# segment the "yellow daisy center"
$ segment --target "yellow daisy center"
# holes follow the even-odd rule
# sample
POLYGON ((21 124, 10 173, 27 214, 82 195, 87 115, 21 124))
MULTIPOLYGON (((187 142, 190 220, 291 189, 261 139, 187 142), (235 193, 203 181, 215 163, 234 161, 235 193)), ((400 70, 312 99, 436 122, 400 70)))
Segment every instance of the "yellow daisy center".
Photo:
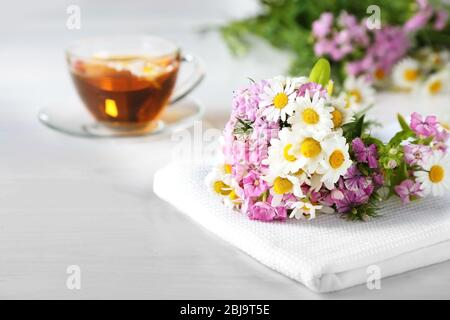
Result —
POLYGON ((340 150, 336 150, 330 155, 329 160, 329 162, 332 168, 335 169, 340 168, 343 163, 345 159, 343 152, 340 150))
POLYGON ((440 80, 436 80, 431 83, 428 88, 429 88, 430 93, 434 95, 440 92, 442 88, 442 82, 440 80))
POLYGON ((225 196, 229 195, 231 192, 231 190, 229 190, 230 187, 222 181, 215 181, 213 187, 214 191, 219 194, 225 196))
POLYGON ((305 157, 308 158, 312 158, 317 156, 321 151, 321 146, 319 142, 312 138, 307 138, 301 143, 300 150, 301 154, 305 157))
POLYGON ((351 96, 354 97, 356 103, 360 103, 362 101, 362 97, 361 92, 357 89, 353 89, 355 90, 351 90, 350 93, 351 96))
POLYGON ((319 115, 314 109, 310 108, 306 108, 303 112, 302 114, 303 120, 306 124, 313 125, 318 123, 320 119, 320 117, 319 115))
POLYGON ((292 162, 296 161, 298 159, 295 156, 290 154, 289 152, 292 147, 292 144, 287 144, 284 149, 283 152, 284 157, 287 161, 292 162))
POLYGON ((349 109, 351 106, 351 102, 349 97, 347 95, 345 98, 345 105, 344 107, 345 109, 349 109))
POLYGON ((287 193, 291 191, 293 186, 292 182, 290 182, 287 178, 277 177, 274 181, 273 189, 275 193, 281 195, 287 193))
POLYGON ((224 170, 226 174, 231 174, 232 172, 232 165, 228 164, 225 164, 224 166, 224 170))
POLYGON ((274 98, 273 99, 273 104, 275 108, 279 109, 283 109, 288 103, 288 96, 283 92, 276 94, 274 98))
POLYGON ((231 191, 228 196, 231 201, 237 200, 239 198, 235 192, 236 191, 231 191))
POLYGON ((304 172, 305 171, 301 169, 300 168, 297 172, 293 173, 293 175, 299 177, 297 176, 301 176, 304 172))
POLYGON ((334 125, 334 128, 337 128, 341 126, 343 121, 343 116, 342 112, 335 108, 335 109, 332 113, 332 121, 334 125))
POLYGON ((412 82, 416 80, 418 76, 418 73, 416 69, 406 69, 404 72, 404 78, 408 81, 412 82))
POLYGON ((430 170, 429 173, 429 177, 430 181, 434 183, 438 183, 442 181, 444 177, 445 172, 443 167, 439 165, 433 165, 430 170))
POLYGON ((378 80, 383 80, 385 77, 385 73, 383 69, 378 68, 375 72, 374 75, 375 79, 378 80))
POLYGON ((443 128, 449 131, 450 131, 450 125, 447 123, 442 122, 440 123, 443 128))

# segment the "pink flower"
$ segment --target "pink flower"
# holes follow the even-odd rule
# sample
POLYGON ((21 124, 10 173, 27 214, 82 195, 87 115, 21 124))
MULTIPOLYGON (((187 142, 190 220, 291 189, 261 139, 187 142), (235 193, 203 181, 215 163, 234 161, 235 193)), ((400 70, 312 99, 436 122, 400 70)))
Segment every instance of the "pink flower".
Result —
POLYGON ((422 137, 428 137, 432 136, 436 134, 438 130, 437 127, 439 123, 438 122, 436 116, 431 115, 426 117, 425 119, 419 114, 415 112, 411 114, 410 128, 418 135, 422 137))
POLYGON ((406 179, 398 185, 394 187, 394 189, 397 194, 401 199, 404 205, 410 202, 412 196, 413 197, 417 197, 421 196, 421 187, 420 183, 417 183, 410 179, 406 179))
POLYGON ((357 190, 353 191, 349 190, 342 190, 342 195, 344 196, 340 199, 336 201, 336 207, 338 212, 341 213, 346 213, 350 212, 353 208, 365 203, 367 203, 369 199, 369 194, 366 193, 361 190, 357 190))
POLYGON ((313 22, 312 27, 312 31, 314 36, 318 38, 322 38, 328 35, 328 34, 331 30, 331 29, 333 22, 333 14, 329 12, 326 12, 322 13, 319 19, 313 22))
POLYGON ((435 19, 433 26, 434 30, 438 30, 439 31, 443 29, 444 29, 447 24, 448 16, 448 12, 445 10, 440 10, 436 12, 435 19))
POLYGON ((269 203, 263 202, 257 202, 249 207, 248 214, 249 218, 253 220, 268 221, 279 220, 283 220, 287 218, 287 213, 286 208, 282 207, 278 207, 276 208, 272 207, 269 203))
POLYGON ((404 153, 404 158, 405 162, 409 165, 421 165, 422 161, 433 153, 430 147, 423 145, 412 144, 408 144, 403 147, 404 153))
POLYGON ((246 120, 255 121, 258 109, 259 99, 260 94, 263 92, 264 88, 267 83, 265 80, 260 82, 251 84, 248 87, 238 91, 235 95, 232 102, 232 117, 238 118, 242 120, 246 120))
POLYGON ((244 193, 246 197, 258 197, 269 188, 267 184, 264 180, 260 179, 259 175, 254 171, 252 171, 246 175, 243 180, 243 183, 244 193))
POLYGON ((358 162, 363 163, 368 163, 370 168, 374 169, 378 167, 378 155, 377 148, 375 144, 371 144, 370 146, 366 147, 363 141, 359 138, 355 138, 352 142, 352 149, 355 155, 358 162))
POLYGON ((328 97, 327 90, 322 87, 322 85, 313 82, 309 82, 304 84, 299 87, 297 96, 305 96, 306 91, 308 91, 310 96, 312 97, 317 92, 319 92, 321 97, 328 97))
POLYGON ((359 189, 368 190, 368 192, 371 184, 371 181, 359 171, 356 165, 357 164, 353 164, 347 171, 345 175, 344 176, 344 182, 340 181, 340 187, 342 190, 345 186, 345 188, 354 191, 359 189))

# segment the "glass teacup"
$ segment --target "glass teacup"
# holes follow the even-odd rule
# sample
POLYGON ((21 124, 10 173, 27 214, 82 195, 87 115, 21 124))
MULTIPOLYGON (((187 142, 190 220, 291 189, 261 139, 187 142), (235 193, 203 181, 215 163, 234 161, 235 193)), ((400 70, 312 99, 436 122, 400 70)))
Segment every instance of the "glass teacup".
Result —
POLYGON ((164 110, 168 105, 181 99, 194 89, 201 81, 203 77, 203 71, 197 59, 190 55, 182 55, 180 49, 170 41, 161 38, 150 36, 115 36, 82 40, 71 45, 66 52, 68 65, 74 84, 81 99, 89 111, 97 121, 115 130, 134 131, 139 130, 150 131, 154 130, 164 110), (189 62, 194 64, 193 74, 175 88, 181 62, 189 62))

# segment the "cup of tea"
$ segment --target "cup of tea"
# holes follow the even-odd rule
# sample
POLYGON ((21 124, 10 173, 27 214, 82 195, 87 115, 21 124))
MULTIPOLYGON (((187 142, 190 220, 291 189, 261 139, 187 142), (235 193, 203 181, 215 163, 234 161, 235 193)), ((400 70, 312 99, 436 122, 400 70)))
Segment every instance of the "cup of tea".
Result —
POLYGON ((69 46, 66 52, 66 56, 70 73, 79 96, 87 109, 98 122, 116 130, 154 130, 166 107, 180 100, 192 91, 203 79, 204 73, 198 59, 191 55, 183 54, 178 46, 167 40, 152 36, 112 36, 114 37, 92 38, 79 41, 69 46), (193 64, 192 73, 180 84, 177 80, 180 68, 183 63, 193 64))

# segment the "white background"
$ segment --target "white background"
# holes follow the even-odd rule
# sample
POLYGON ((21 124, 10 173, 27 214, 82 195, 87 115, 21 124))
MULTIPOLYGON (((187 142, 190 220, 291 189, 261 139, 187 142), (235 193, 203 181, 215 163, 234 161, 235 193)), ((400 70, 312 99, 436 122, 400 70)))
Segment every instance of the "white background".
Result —
MULTIPOLYGON (((286 54, 273 51, 259 43, 251 55, 237 60, 232 58, 217 33, 198 34, 198 28, 220 24, 233 17, 241 17, 256 11, 255 1, 168 0, 126 1, 30 1, 16 0, 1 4, 0 18, 0 298, 198 298, 251 299, 352 298, 450 298, 450 262, 444 263, 383 280, 381 290, 369 291, 364 285, 333 294, 317 295, 291 280, 270 270, 196 225, 153 195, 152 188, 153 173, 170 160, 174 144, 169 137, 159 139, 89 140, 66 136, 50 130, 40 124, 36 117, 38 110, 47 103, 58 102, 64 109, 64 102, 77 99, 65 66, 63 50, 71 41, 87 36, 117 34, 147 33, 166 37, 178 43, 185 50, 202 57, 206 65, 208 74, 206 80, 194 94, 207 107, 206 122, 220 128, 227 119, 233 89, 246 83, 246 77, 257 78, 273 76, 287 68, 286 54), (73 292, 66 287, 66 268, 70 265, 80 265, 82 273, 81 290, 73 292), (66 9, 71 3, 81 6, 81 30, 66 30, 66 9)), ((413 102, 410 98, 392 99, 381 96, 376 115, 383 120, 390 119, 397 111, 406 110, 413 102)))

